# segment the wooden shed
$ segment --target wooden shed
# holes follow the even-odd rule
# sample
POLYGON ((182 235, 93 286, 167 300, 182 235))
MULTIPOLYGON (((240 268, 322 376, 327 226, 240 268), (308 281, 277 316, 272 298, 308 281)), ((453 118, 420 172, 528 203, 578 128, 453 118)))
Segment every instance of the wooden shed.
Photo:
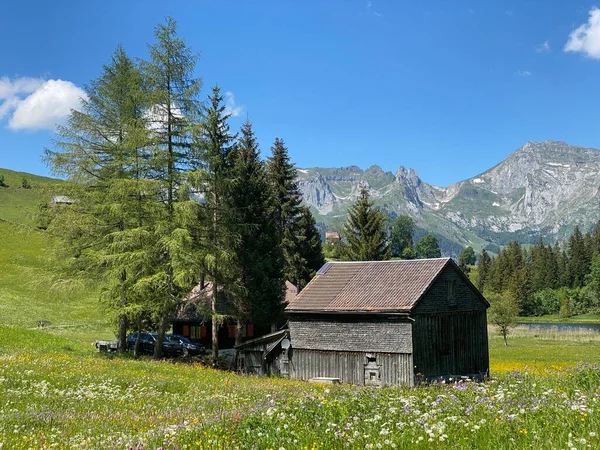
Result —
POLYGON ((289 339, 289 330, 285 329, 246 341, 235 347, 240 353, 239 368, 244 374, 265 375, 288 375, 287 355, 284 348, 282 348, 282 343, 285 339, 289 339))
POLYGON ((291 345, 289 353, 291 378, 308 380, 319 377, 338 378, 343 382, 361 385, 414 385, 420 381, 465 376, 482 378, 489 374, 488 342, 486 312, 489 303, 450 258, 374 262, 327 262, 304 289, 287 307, 291 345))

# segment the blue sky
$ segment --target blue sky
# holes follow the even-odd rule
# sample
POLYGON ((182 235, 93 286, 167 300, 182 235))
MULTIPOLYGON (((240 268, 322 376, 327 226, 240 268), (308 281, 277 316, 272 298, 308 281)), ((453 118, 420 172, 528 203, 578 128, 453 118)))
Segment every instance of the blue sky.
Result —
POLYGON ((414 168, 423 180, 441 186, 473 176, 495 164, 527 141, 552 139, 600 149, 600 3, 571 0, 508 1, 292 0, 78 1, 6 2, 0 16, 0 41, 3 49, 0 61, 0 167, 48 175, 48 170, 40 160, 44 148, 52 145, 54 122, 64 120, 67 111, 76 104, 81 87, 96 78, 118 44, 123 44, 130 56, 147 58, 147 43, 153 40, 153 27, 170 14, 179 22, 179 34, 201 55, 196 73, 204 79, 204 96, 216 82, 229 94, 230 105, 237 114, 230 123, 236 129, 248 113, 266 155, 275 136, 284 138, 297 167, 358 165, 365 168, 375 163, 392 172, 400 165, 414 168))

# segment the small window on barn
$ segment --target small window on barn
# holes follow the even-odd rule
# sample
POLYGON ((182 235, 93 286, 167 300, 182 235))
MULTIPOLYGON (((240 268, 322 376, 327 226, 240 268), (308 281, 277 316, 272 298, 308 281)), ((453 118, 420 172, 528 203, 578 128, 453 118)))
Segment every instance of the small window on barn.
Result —
POLYGON ((247 327, 247 337, 253 337, 254 335, 254 325, 252 324, 248 324, 247 327))
POLYGON ((186 337, 188 337, 190 336, 189 327, 188 325, 184 325, 182 330, 182 334, 186 337))
POLYGON ((456 281, 454 280, 450 280, 448 281, 447 282, 447 295, 448 303, 451 307, 456 305, 456 281))
POLYGON ((235 338, 235 325, 228 325, 228 338, 235 338))

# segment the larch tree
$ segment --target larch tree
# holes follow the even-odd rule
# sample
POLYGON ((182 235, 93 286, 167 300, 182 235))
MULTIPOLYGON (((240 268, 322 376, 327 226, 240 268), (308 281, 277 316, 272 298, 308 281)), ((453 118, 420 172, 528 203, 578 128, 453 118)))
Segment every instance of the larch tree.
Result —
POLYGON ((367 188, 364 185, 361 189, 360 195, 356 202, 350 207, 347 221, 344 227, 343 236, 346 241, 345 250, 345 255, 348 260, 355 261, 378 261, 391 259, 391 252, 388 237, 388 220, 384 213, 374 206, 374 202, 370 200, 367 188))
POLYGON ((66 126, 59 127, 54 149, 45 151, 45 159, 54 173, 72 181, 69 194, 73 199, 73 204, 56 214, 48 229, 62 238, 61 252, 67 254, 70 268, 88 275, 92 272, 102 285, 102 299, 118 317, 118 339, 120 352, 126 348, 126 335, 130 320, 135 318, 144 307, 141 297, 136 294, 135 287, 149 266, 149 235, 146 218, 152 214, 152 202, 148 194, 154 191, 154 184, 147 180, 148 134, 143 112, 146 104, 141 74, 137 66, 126 54, 122 47, 118 47, 108 65, 104 66, 101 76, 86 87, 86 95, 79 110, 73 110, 66 126))
POLYGON ((158 336, 154 357, 159 358, 162 353, 162 344, 170 316, 183 296, 190 291, 198 277, 199 265, 191 252, 193 237, 177 210, 190 207, 189 191, 185 187, 186 174, 191 168, 193 142, 192 131, 199 119, 200 105, 198 97, 203 82, 193 74, 198 57, 177 34, 176 22, 170 16, 165 23, 155 28, 155 42, 149 46, 149 61, 141 61, 149 101, 146 116, 151 134, 150 176, 159 183, 160 212, 153 219, 153 230, 157 241, 153 263, 154 272, 145 278, 141 290, 145 296, 153 301, 155 314, 159 323, 158 336))

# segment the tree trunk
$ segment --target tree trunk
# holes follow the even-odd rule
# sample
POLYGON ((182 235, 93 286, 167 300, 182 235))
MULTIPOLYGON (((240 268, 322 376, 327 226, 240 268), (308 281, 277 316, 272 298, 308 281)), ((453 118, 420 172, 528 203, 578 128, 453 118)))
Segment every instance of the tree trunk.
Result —
POLYGON ((136 340, 134 346, 134 358, 137 358, 139 355, 139 349, 141 334, 141 322, 142 321, 138 320, 137 325, 137 333, 136 340))
POLYGON ((163 354, 163 347, 164 337, 169 324, 168 319, 168 312, 163 312, 160 324, 156 343, 154 349, 154 359, 160 359, 163 354))
MULTIPOLYGON (((117 351, 122 354, 125 351, 126 347, 127 330, 128 326, 127 318, 122 312, 119 316, 118 342, 117 351)), ((120 286, 121 292, 120 307, 123 308, 127 305, 127 295, 125 289, 125 283, 127 279, 127 273, 125 269, 122 269, 120 276, 120 286)), ((119 228, 123 230, 122 224, 119 228)))
POLYGON ((503 337, 505 346, 508 346, 507 341, 507 330, 505 329, 503 329, 502 332, 503 337))
POLYGON ((118 353, 124 353, 126 349, 127 343, 127 339, 128 321, 126 316, 122 314, 119 317, 118 343, 118 353))
POLYGON ((236 324, 235 334, 234 355, 232 364, 234 370, 238 370, 241 368, 238 366, 239 362, 239 352, 236 347, 242 343, 242 330, 243 324, 242 320, 238 317, 236 324))
POLYGON ((217 284, 215 279, 213 276, 212 295, 211 299, 212 321, 212 362, 214 367, 216 367, 218 359, 219 352, 218 337, 219 321, 217 315, 217 284))

